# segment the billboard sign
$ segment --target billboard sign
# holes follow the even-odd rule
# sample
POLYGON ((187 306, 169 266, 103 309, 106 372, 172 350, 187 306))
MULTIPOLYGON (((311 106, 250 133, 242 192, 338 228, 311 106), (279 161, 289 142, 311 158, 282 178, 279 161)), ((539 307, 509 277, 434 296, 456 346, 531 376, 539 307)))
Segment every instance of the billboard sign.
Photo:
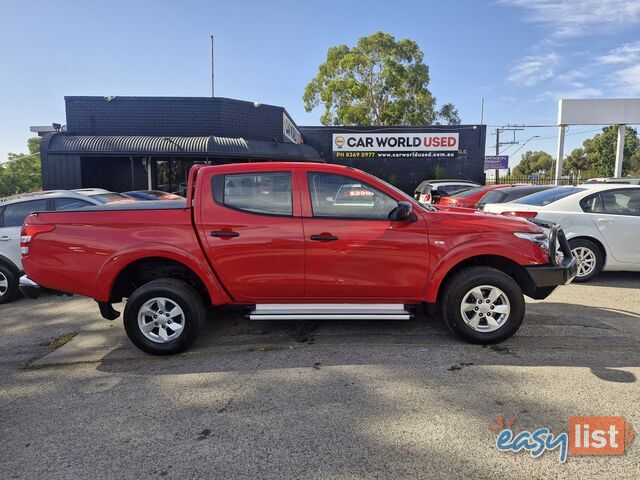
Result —
POLYGON ((298 130, 295 125, 287 115, 283 111, 283 135, 285 139, 297 144, 302 144, 303 142, 302 136, 298 130))
POLYGON ((509 162, 509 155, 497 155, 495 156, 485 156, 484 165, 484 170, 503 169, 507 169, 509 162))
POLYGON ((399 158, 422 157, 454 157, 459 149, 459 133, 455 132, 431 133, 334 133, 332 145, 334 158, 399 158))

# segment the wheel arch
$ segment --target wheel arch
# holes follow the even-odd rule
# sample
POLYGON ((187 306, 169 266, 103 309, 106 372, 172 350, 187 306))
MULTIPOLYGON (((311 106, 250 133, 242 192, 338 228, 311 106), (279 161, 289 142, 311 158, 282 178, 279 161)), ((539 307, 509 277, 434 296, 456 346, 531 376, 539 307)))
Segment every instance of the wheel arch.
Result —
POLYGON ((120 301, 131 293, 131 286, 139 286, 158 278, 174 278, 186 280, 203 293, 207 303, 217 305, 227 303, 231 300, 220 284, 217 278, 204 258, 198 258, 186 252, 171 246, 164 246, 160 248, 156 244, 151 248, 139 248, 126 252, 121 252, 112 256, 101 268, 96 278, 94 298, 99 301, 112 303, 120 301))
POLYGON ((535 287, 534 283, 524 267, 508 257, 492 254, 484 254, 469 257, 460 261, 451 267, 444 275, 441 280, 437 285, 433 285, 435 292, 431 289, 428 289, 427 293, 432 292, 431 296, 426 299, 427 303, 441 303, 443 293, 446 289, 446 285, 453 276, 460 271, 466 268, 474 266, 482 266, 491 267, 501 271, 508 275, 516 281, 525 294, 531 295, 535 287))
POLYGON ((22 270, 12 261, 8 258, 0 254, 0 265, 6 266, 8 268, 12 270, 15 275, 19 276, 19 275, 22 270))
POLYGON ((569 238, 568 241, 570 243, 577 240, 584 240, 589 241, 595 244, 599 248, 601 253, 603 256, 604 265, 605 265, 608 257, 606 248, 602 241, 594 237, 586 235, 580 235, 573 237, 569 238))

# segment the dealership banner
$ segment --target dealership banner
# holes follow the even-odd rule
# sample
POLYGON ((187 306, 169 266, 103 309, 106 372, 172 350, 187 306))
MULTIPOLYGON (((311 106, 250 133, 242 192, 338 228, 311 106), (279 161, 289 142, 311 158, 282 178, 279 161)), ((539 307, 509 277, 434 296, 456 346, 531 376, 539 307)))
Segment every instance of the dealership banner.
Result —
POLYGON ((359 133, 355 134, 343 133, 333 134, 333 150, 334 158, 399 158, 422 157, 453 157, 459 151, 459 133, 455 132, 449 133, 404 133, 359 133))
POLYGON ((501 169, 507 169, 509 162, 509 155, 496 155, 494 156, 485 156, 484 165, 484 170, 501 169))

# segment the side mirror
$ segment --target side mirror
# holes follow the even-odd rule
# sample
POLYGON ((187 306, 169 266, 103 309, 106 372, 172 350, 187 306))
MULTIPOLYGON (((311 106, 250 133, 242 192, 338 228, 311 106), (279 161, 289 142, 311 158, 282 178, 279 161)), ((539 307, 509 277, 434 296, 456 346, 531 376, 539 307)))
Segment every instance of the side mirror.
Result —
POLYGON ((405 201, 399 201, 396 208, 391 211, 389 215, 389 219, 395 221, 405 221, 409 220, 413 221, 415 217, 412 210, 412 203, 405 201))

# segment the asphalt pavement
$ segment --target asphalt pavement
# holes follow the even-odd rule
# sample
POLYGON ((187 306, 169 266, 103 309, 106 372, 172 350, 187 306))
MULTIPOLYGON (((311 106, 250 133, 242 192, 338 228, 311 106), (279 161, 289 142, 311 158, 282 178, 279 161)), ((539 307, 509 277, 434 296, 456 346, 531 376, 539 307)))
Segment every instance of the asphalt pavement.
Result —
POLYGON ((151 357, 130 346, 121 323, 102 320, 93 300, 46 295, 36 301, 24 299, 0 307, 0 479, 157 478, 281 479, 442 478, 640 478, 640 445, 637 437, 623 456, 571 456, 561 464, 557 449, 534 459, 526 452, 500 452, 496 447, 496 432, 489 429, 499 418, 514 419, 514 432, 548 427, 554 433, 566 432, 571 415, 623 416, 640 432, 640 273, 605 273, 590 283, 560 287, 545 301, 528 301, 525 323, 516 336, 504 343, 487 347, 465 344, 453 337, 439 319, 420 316, 413 321, 249 322, 240 309, 229 308, 212 312, 202 335, 190 351, 173 357, 151 357))

